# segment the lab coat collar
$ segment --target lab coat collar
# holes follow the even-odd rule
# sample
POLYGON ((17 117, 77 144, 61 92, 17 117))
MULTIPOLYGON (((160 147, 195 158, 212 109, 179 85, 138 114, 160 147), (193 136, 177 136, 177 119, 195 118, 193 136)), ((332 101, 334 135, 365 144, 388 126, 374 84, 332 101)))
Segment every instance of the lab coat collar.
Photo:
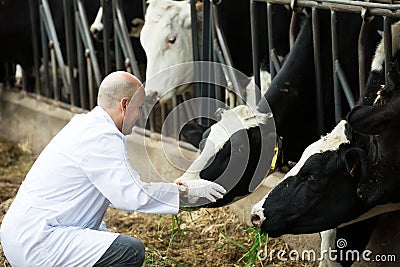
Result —
POLYGON ((94 117, 103 118, 107 120, 107 122, 111 123, 115 128, 118 133, 122 135, 120 136, 124 136, 118 129, 110 115, 102 108, 99 106, 97 106, 89 113, 93 114, 94 117))

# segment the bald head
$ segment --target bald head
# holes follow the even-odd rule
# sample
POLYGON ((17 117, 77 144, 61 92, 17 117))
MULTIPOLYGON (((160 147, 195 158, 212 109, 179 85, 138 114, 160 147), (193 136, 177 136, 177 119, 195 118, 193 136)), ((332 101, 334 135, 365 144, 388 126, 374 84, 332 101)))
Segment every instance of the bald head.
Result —
POLYGON ((99 88, 98 97, 97 101, 99 106, 106 110, 112 109, 119 104, 120 100, 124 98, 128 98, 131 99, 134 94, 143 84, 133 75, 127 72, 122 71, 118 71, 110 74, 105 77, 101 83, 99 88))

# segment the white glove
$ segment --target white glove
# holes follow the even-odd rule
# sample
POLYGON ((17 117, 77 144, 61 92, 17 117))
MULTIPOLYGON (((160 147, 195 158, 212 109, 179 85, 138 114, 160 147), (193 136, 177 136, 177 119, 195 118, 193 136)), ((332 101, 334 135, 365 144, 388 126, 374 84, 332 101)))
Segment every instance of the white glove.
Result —
POLYGON ((190 180, 183 182, 187 184, 188 190, 187 194, 188 198, 195 197, 201 197, 206 198, 210 201, 212 202, 216 202, 216 200, 222 198, 226 191, 222 186, 216 183, 206 180, 201 179, 198 179, 194 180, 190 180))

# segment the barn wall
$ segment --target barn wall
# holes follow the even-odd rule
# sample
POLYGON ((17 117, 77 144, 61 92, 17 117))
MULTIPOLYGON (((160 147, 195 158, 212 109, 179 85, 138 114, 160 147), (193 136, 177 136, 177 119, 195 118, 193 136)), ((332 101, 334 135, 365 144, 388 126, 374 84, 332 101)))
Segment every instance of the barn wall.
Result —
MULTIPOLYGON (((47 144, 58 132, 76 113, 62 108, 51 105, 20 93, 7 90, 6 91, 0 83, 0 135, 8 139, 18 142, 26 150, 39 154, 47 144)), ((182 174, 181 168, 175 167, 173 163, 178 161, 182 154, 189 159, 195 158, 196 153, 183 148, 175 149, 178 147, 176 143, 163 143, 159 140, 134 133, 127 137, 127 142, 128 152, 132 165, 141 175, 144 181, 165 181, 166 179, 172 181, 182 174), (168 154, 168 159, 162 155, 168 154)), ((181 166, 186 166, 182 162, 181 166)))

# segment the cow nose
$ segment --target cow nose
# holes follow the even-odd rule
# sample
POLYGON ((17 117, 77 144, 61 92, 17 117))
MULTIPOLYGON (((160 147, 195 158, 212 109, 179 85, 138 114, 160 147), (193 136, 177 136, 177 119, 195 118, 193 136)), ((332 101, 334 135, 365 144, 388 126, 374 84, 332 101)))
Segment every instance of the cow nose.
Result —
POLYGON ((260 216, 256 214, 252 214, 251 217, 251 221, 254 226, 259 228, 261 224, 261 220, 260 216))

